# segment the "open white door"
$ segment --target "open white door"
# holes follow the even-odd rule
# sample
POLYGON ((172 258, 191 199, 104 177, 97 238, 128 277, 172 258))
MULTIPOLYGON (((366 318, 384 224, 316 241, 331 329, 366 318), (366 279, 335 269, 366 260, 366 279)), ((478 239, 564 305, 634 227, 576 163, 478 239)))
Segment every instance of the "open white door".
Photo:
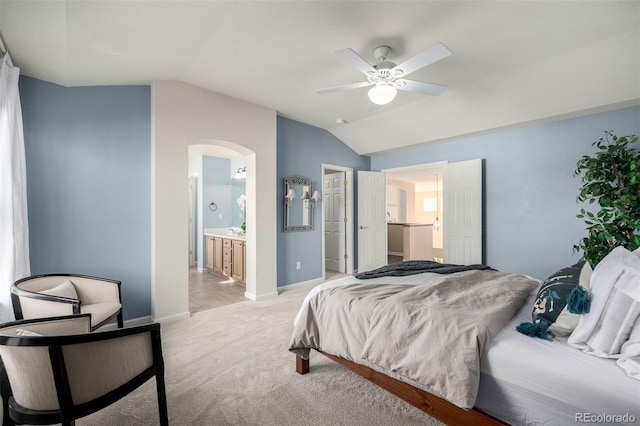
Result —
POLYGON ((344 273, 346 272, 346 262, 345 258, 346 250, 346 243, 345 220, 346 215, 345 192, 345 172, 340 172, 336 173, 323 175, 323 196, 325 245, 325 268, 334 271, 344 273))
POLYGON ((482 264, 482 159, 475 159, 468 161, 449 163, 444 167, 443 190, 444 207, 443 212, 443 258, 444 263, 461 264, 482 264))
POLYGON ((387 264, 387 233, 386 210, 386 181, 385 174, 381 172, 358 171, 358 188, 358 271, 362 272, 374 269, 387 264))

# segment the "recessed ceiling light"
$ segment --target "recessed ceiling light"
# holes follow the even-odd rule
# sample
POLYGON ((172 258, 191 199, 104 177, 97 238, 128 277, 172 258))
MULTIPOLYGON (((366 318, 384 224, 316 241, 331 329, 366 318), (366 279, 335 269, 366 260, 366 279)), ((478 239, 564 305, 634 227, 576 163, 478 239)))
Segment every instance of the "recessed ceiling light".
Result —
POLYGON ((342 118, 338 118, 337 120, 336 118, 336 122, 339 124, 347 124, 348 122, 348 121, 342 118))

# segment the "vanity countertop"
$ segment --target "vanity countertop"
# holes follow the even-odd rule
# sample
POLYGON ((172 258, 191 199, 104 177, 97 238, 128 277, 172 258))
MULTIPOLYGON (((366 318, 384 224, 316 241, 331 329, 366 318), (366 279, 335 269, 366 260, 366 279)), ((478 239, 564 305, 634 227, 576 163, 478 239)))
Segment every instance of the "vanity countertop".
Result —
POLYGON ((244 232, 238 233, 239 232, 234 232, 228 228, 205 228, 205 233, 204 231, 205 236, 209 236, 220 237, 227 239, 231 239, 235 240, 246 241, 246 235, 244 232))

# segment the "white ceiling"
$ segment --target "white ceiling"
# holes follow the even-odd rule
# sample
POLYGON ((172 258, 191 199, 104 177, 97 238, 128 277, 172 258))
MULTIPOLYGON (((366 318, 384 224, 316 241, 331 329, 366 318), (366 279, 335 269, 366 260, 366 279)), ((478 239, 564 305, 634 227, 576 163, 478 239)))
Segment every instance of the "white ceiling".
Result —
POLYGON ((23 74, 66 86, 148 84, 154 80, 179 80, 275 110, 282 116, 330 130, 358 153, 365 154, 531 122, 637 103, 640 98, 639 56, 640 52, 640 1, 473 1, 107 1, 26 1, 0 0, 0 31, 15 64, 21 68, 23 74), (332 52, 349 47, 373 63, 372 49, 383 43, 394 48, 389 60, 399 63, 438 42, 443 42, 454 54, 411 75, 412 79, 448 85, 447 90, 436 98, 401 91, 394 102, 377 111, 367 111, 367 88, 323 95, 315 94, 314 89, 362 81, 364 76, 332 52), (346 120, 348 124, 336 124, 338 118, 346 120))

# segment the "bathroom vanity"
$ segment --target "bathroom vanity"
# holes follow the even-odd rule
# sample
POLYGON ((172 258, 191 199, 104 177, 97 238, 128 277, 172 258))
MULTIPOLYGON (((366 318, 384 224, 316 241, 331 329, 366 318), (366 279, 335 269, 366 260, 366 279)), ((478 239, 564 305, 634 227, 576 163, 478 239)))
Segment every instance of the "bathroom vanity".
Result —
POLYGON ((220 229, 215 228, 213 229, 205 229, 206 245, 206 268, 211 272, 231 278, 245 284, 246 276, 246 237, 244 233, 231 232, 228 228, 220 229))

